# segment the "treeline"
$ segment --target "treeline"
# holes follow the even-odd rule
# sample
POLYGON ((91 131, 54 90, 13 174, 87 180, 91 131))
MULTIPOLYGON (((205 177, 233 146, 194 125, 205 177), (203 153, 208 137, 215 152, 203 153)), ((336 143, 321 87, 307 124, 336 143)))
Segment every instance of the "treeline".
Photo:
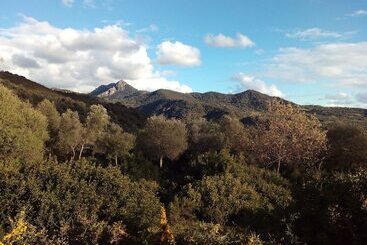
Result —
POLYGON ((352 125, 339 124, 325 130, 315 116, 306 114, 296 106, 274 102, 268 105, 269 113, 256 115, 240 120, 227 115, 213 122, 200 118, 182 121, 156 116, 149 118, 143 128, 136 133, 126 132, 120 125, 113 123, 106 109, 101 105, 92 105, 86 116, 81 119, 77 112, 69 109, 60 114, 52 102, 44 100, 34 106, 17 98, 10 90, 0 85, 0 243, 7 244, 363 244, 367 237, 367 133, 362 129, 352 125))

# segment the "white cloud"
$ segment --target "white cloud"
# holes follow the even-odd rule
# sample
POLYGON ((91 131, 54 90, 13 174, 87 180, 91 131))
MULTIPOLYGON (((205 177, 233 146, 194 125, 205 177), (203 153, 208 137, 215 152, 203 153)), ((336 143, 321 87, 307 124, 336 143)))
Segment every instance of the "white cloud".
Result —
POLYGON ((308 28, 310 29, 296 31, 292 32, 289 32, 284 35, 289 38, 293 38, 303 40, 315 39, 328 38, 338 38, 342 37, 342 34, 335 32, 334 32, 323 30, 319 28, 308 28))
POLYGON ((358 17, 367 15, 367 10, 361 9, 355 11, 354 12, 347 15, 347 16, 354 17, 358 17))
POLYGON ((69 28, 64 29, 53 26, 47 22, 42 22, 25 16, 23 21, 15 27, 0 29, 0 70, 6 70, 23 75, 50 87, 62 88, 85 92, 89 91, 100 85, 123 79, 128 81, 138 89, 151 90, 165 88, 185 92, 191 92, 191 88, 176 81, 168 80, 153 67, 152 62, 148 55, 145 45, 130 37, 128 32, 117 25, 109 25, 91 30, 81 30, 69 28))
POLYGON ((270 77, 295 83, 312 83, 319 82, 334 86, 359 87, 363 87, 367 86, 367 42, 360 42, 356 43, 332 43, 319 45, 312 48, 287 48, 281 49, 277 55, 271 59, 270 63, 266 67, 266 75, 270 77))
POLYGON ((75 0, 62 0, 62 2, 65 6, 70 7, 73 5, 74 1, 75 0))
POLYGON ((255 90, 259 92, 273 96, 283 97, 283 94, 274 84, 268 85, 263 81, 252 76, 242 73, 237 73, 239 74, 235 74, 232 78, 233 80, 238 82, 238 88, 239 90, 250 89, 255 90))
POLYGON ((236 37, 232 37, 226 36, 220 33, 221 34, 215 35, 211 34, 207 34, 204 39, 205 43, 210 46, 224 48, 246 48, 255 46, 255 44, 250 38, 245 35, 238 33, 237 32, 236 37))
POLYGON ((157 46, 157 53, 156 51, 157 58, 157 62, 162 65, 176 65, 185 67, 196 66, 201 65, 200 55, 200 51, 196 48, 182 43, 177 41, 175 42, 165 41, 157 46))

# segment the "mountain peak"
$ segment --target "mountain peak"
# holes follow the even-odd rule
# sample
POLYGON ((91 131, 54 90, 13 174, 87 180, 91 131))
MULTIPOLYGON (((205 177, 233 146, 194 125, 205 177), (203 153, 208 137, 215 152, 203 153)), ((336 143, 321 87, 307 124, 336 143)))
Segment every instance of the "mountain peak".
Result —
POLYGON ((95 96, 102 98, 110 97, 123 98, 139 92, 140 91, 130 85, 126 82, 122 80, 121 80, 115 83, 111 83, 107 85, 102 85, 97 88, 90 93, 90 95, 95 96))

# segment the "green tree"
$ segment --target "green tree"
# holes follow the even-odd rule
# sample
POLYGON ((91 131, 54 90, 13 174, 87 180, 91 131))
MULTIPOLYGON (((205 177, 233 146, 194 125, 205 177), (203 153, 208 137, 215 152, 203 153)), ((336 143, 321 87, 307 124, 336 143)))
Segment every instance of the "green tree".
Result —
POLYGON ((132 134, 123 131, 123 129, 119 126, 117 124, 111 123, 108 128, 107 132, 105 133, 103 138, 101 140, 101 144, 100 142, 101 147, 106 154, 109 159, 114 159, 116 166, 118 163, 118 159, 123 157, 127 155, 129 151, 133 149, 135 145, 135 141, 136 137, 132 134))
POLYGON ((199 157, 202 154, 212 151, 220 151, 224 146, 224 140, 225 136, 221 129, 219 124, 215 122, 206 120, 202 118, 191 122, 188 126, 188 138, 189 146, 188 151, 191 155, 196 163, 198 163, 199 157))
POLYGON ((84 129, 79 119, 79 116, 77 112, 74 112, 68 109, 65 113, 62 114, 61 119, 58 137, 58 146, 61 151, 67 154, 71 154, 71 160, 75 159, 77 149, 83 142, 82 138, 84 129))
POLYGON ((47 126, 47 119, 38 111, 32 108, 32 106, 28 103, 23 102, 16 97, 12 92, 0 84, 0 160, 6 160, 17 159, 29 162, 36 162, 42 160, 44 151, 44 142, 48 139, 47 126))
POLYGON ((90 147, 95 147, 97 140, 103 137, 109 123, 109 116, 106 109, 101 105, 92 105, 88 114, 87 117, 84 128, 82 137, 82 141, 80 145, 79 158, 80 159, 81 158, 86 145, 90 147))
POLYGON ((250 143, 249 136, 244 126, 238 119, 234 118, 232 118, 226 115, 220 121, 220 129, 221 131, 224 135, 224 146, 232 152, 237 154, 244 153, 249 149, 250 143))
POLYGON ((158 158, 160 163, 160 167, 163 168, 163 158, 166 157, 172 160, 176 158, 187 149, 187 133, 185 125, 181 122, 175 119, 167 119, 162 116, 154 116, 149 118, 145 127, 143 131, 139 134, 138 143, 139 146, 144 153, 153 158, 158 158))
POLYGON ((58 131, 60 125, 61 117, 59 113, 56 108, 54 103, 46 99, 45 99, 37 105, 37 109, 47 118, 48 122, 48 130, 51 136, 52 135, 54 137, 57 135, 58 131))
POLYGON ((56 108, 54 103, 46 99, 45 99, 37 105, 37 110, 41 112, 47 119, 48 123, 48 128, 49 136, 50 136, 47 142, 46 141, 47 148, 49 151, 49 153, 53 152, 54 149, 57 142, 58 131, 60 126, 61 117, 59 113, 56 108))

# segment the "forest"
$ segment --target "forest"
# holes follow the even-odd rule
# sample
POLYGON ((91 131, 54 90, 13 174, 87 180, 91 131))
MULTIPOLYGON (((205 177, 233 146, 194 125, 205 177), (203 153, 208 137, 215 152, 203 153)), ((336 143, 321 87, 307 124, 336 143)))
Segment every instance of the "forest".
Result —
MULTIPOLYGON (((267 104, 267 113, 253 115, 245 120, 228 115, 224 115, 217 119, 191 118, 177 119, 156 115, 142 121, 132 131, 117 121, 103 103, 95 103, 87 107, 85 116, 72 106, 61 108, 58 103, 47 98, 35 102, 19 97, 10 89, 0 84, 0 244, 221 244, 365 244, 367 237, 367 136, 366 129, 352 123, 336 122, 326 127, 314 115, 307 113, 295 104, 272 101, 267 104)), ((123 111, 119 118, 129 117, 129 111, 123 111)))

